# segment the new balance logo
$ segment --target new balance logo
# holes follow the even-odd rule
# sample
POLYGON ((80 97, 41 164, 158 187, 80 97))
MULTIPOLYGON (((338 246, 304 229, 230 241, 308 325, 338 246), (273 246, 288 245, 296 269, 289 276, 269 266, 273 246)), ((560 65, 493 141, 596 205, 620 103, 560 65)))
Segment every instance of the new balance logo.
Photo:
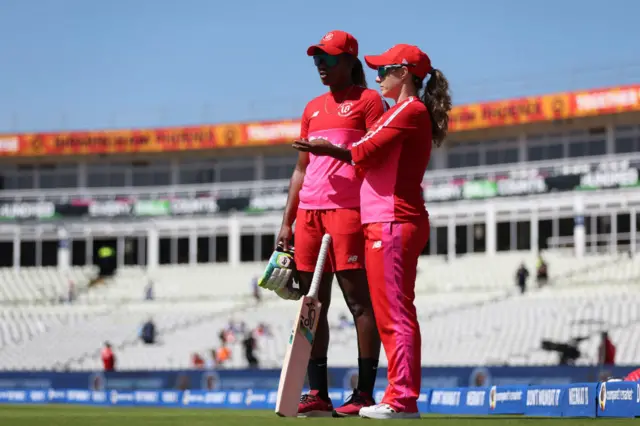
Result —
POLYGON ((372 248, 373 249, 378 249, 382 247, 382 241, 377 241, 373 243, 372 248))
POLYGON ((350 256, 347 261, 347 263, 356 263, 358 260, 358 256, 356 255, 352 256, 350 256))

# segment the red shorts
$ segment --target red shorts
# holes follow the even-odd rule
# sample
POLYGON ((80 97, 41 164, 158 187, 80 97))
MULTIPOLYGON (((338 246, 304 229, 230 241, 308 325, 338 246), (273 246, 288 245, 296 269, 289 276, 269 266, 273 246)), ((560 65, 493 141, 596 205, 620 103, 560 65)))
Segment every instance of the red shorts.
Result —
POLYGON ((295 245, 295 259, 297 270, 307 272, 314 272, 323 236, 326 232, 331 235, 332 241, 325 264, 324 272, 335 272, 345 270, 364 269, 364 236, 359 209, 341 208, 343 209, 317 210, 310 210, 298 209, 296 220, 294 237, 295 245))

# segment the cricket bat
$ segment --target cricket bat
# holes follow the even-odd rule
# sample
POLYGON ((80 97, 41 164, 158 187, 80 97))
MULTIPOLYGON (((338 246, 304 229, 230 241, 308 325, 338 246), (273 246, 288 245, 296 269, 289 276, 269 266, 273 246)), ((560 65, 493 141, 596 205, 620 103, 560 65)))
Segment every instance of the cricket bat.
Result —
POLYGON ((300 306, 289 338, 288 345, 281 373, 278 390, 275 410, 276 414, 282 417, 297 417, 300 398, 304 384, 306 373, 321 307, 318 297, 318 292, 323 273, 325 261, 331 240, 330 234, 324 234, 309 291, 300 301, 300 306))

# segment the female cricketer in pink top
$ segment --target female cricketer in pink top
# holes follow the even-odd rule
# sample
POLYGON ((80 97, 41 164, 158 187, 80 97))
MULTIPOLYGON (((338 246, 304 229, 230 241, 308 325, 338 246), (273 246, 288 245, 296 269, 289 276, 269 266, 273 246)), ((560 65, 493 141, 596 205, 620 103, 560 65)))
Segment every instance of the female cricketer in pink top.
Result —
MULTIPOLYGON (((331 234, 332 240, 319 293, 322 307, 307 370, 309 381, 310 393, 302 396, 299 406, 299 415, 313 416, 332 415, 339 417, 358 415, 360 408, 376 404, 372 397, 377 371, 380 348, 380 339, 374 318, 365 269, 365 242, 360 213, 360 189, 362 182, 352 165, 329 157, 299 152, 299 160, 292 177, 281 230, 276 242, 286 249, 292 237, 291 227, 295 219, 295 262, 303 288, 309 288, 324 233, 331 234), (342 406, 334 409, 328 394, 327 356, 329 341, 329 326, 327 318, 334 272, 354 321, 358 339, 358 361, 359 369, 358 384, 351 398, 342 406)), ((347 149, 363 137, 387 109, 387 104, 377 92, 366 88, 366 81, 362 64, 358 59, 358 42, 351 34, 341 31, 331 31, 324 36, 319 44, 309 47, 307 54, 312 56, 322 81, 330 90, 307 103, 302 117, 300 139, 307 140, 322 138, 339 147, 347 149)))
POLYGON ((377 56, 365 56, 365 60, 370 67, 378 70, 378 79, 383 96, 396 100, 396 104, 381 117, 373 128, 349 149, 337 147, 324 140, 296 141, 293 146, 300 151, 329 156, 353 164, 364 177, 361 189, 361 215, 366 237, 366 268, 377 325, 388 360, 388 386, 381 404, 362 408, 359 413, 362 417, 386 419, 419 417, 417 404, 421 383, 421 337, 414 301, 418 257, 429 239, 429 221, 421 191, 421 184, 430 158, 433 145, 440 146, 446 136, 451 102, 447 81, 440 71, 432 68, 430 58, 416 46, 400 44, 377 56), (429 75, 422 97, 417 97, 424 80, 429 75))

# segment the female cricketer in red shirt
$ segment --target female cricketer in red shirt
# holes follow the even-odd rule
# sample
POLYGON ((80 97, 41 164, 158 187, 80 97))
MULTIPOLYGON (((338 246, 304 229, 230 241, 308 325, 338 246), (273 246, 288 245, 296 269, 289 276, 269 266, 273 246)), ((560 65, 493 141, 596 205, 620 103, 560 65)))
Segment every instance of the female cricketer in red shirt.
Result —
POLYGON ((370 67, 378 70, 378 81, 384 97, 395 100, 396 104, 383 115, 369 132, 349 149, 337 147, 325 140, 296 141, 293 146, 300 151, 329 156, 353 164, 364 177, 360 195, 362 220, 366 238, 366 268, 377 325, 388 360, 388 386, 381 404, 362 408, 359 413, 361 417, 384 419, 420 417, 417 404, 421 383, 421 337, 414 301, 418 257, 428 241, 430 225, 421 190, 421 184, 429 162, 433 145, 441 146, 448 130, 448 114, 452 107, 447 80, 439 70, 434 69, 428 56, 415 46, 400 44, 377 56, 365 56, 365 60, 370 67), (422 98, 417 95, 429 75, 422 98))
MULTIPOLYGON (((371 303, 364 264, 364 235, 361 224, 359 195, 362 182, 352 165, 332 158, 301 152, 290 183, 289 194, 277 243, 286 250, 292 238, 292 223, 296 222, 295 243, 295 261, 302 287, 308 289, 311 282, 323 235, 328 232, 333 238, 319 292, 322 307, 307 371, 309 380, 310 393, 302 396, 298 410, 300 416, 357 416, 361 407, 374 405, 373 393, 381 345, 371 303), (357 333, 359 374, 357 387, 352 396, 343 406, 334 409, 328 394, 327 356, 329 341, 329 326, 327 318, 334 272, 354 321, 357 333)), ((302 117, 300 138, 304 140, 323 138, 345 149, 362 138, 387 109, 388 105, 375 90, 367 89, 363 67, 358 58, 358 42, 351 34, 341 31, 331 31, 325 35, 319 43, 308 48, 307 54, 313 58, 321 80, 330 90, 307 103, 302 117)))

